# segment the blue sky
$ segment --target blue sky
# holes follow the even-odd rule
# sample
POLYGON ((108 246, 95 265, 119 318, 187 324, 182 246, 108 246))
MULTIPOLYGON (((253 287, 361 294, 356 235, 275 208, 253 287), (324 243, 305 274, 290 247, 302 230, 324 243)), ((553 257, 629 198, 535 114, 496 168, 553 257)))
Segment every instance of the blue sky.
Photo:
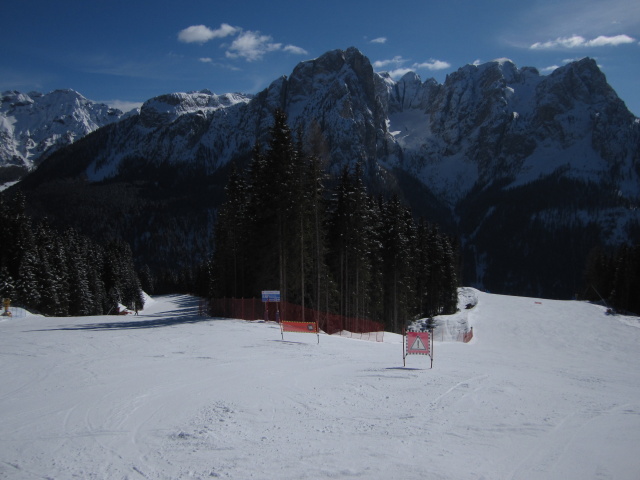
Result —
POLYGON ((219 94, 230 92, 257 93, 279 76, 289 74, 298 62, 319 56, 328 50, 357 47, 371 60, 376 71, 391 71, 397 77, 408 70, 415 70, 424 81, 431 76, 442 83, 448 74, 467 64, 508 57, 519 67, 534 66, 544 75, 569 61, 587 56, 595 58, 612 86, 634 114, 640 115, 640 0, 446 0, 351 1, 347 0, 223 0, 3 0, 0 10, 0 42, 3 47, 0 63, 0 90, 48 92, 60 88, 72 88, 90 99, 125 109, 162 93, 207 89, 219 94))

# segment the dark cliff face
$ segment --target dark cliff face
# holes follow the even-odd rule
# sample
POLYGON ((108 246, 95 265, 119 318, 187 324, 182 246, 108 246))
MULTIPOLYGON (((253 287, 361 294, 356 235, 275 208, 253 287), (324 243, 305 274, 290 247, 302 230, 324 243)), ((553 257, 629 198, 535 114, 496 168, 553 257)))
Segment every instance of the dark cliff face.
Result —
POLYGON ((338 50, 330 52, 316 59, 301 63, 294 70, 289 78, 279 87, 283 89, 281 108, 287 112, 291 127, 295 132, 300 128, 308 134, 321 132, 323 143, 330 146, 325 158, 334 172, 338 172, 341 166, 358 161, 376 161, 381 155, 378 150, 386 151, 386 114, 376 94, 376 76, 368 59, 354 48, 344 51, 338 50))
MULTIPOLYGON (((393 190, 414 205, 414 213, 442 224, 463 242, 465 283, 507 293, 566 296, 577 290, 584 258, 591 247, 601 243, 612 244, 631 238, 640 231, 636 206, 640 197, 640 122, 626 109, 591 58, 566 65, 543 77, 533 68, 519 68, 507 59, 481 65, 467 65, 449 75, 442 85, 431 79, 423 81, 413 72, 394 82, 388 75, 374 73, 370 61, 356 49, 336 50, 299 64, 289 76, 277 79, 268 88, 254 96, 228 95, 217 96, 208 91, 168 95, 149 100, 136 115, 99 131, 47 160, 42 171, 23 183, 46 215, 47 203, 37 191, 44 187, 49 197, 64 205, 66 192, 46 186, 54 181, 81 182, 84 194, 100 190, 101 211, 109 211, 109 188, 123 190, 141 205, 138 220, 127 215, 127 226, 116 227, 140 251, 147 251, 153 242, 170 264, 172 256, 179 257, 175 235, 153 235, 154 229, 166 228, 166 217, 160 222, 148 213, 162 204, 162 216, 179 218, 186 235, 211 230, 213 213, 220 199, 228 164, 234 159, 241 165, 249 159, 253 144, 266 141, 274 110, 282 108, 287 114, 292 131, 301 132, 307 149, 321 158, 330 173, 361 160, 367 181, 375 193, 388 193, 393 190), (197 193, 189 183, 201 186, 197 193)), ((65 221, 74 222, 73 206, 65 212, 65 221)), ((192 258, 207 252, 206 244, 192 258)), ((111 220, 116 225, 124 225, 116 216, 111 220)))

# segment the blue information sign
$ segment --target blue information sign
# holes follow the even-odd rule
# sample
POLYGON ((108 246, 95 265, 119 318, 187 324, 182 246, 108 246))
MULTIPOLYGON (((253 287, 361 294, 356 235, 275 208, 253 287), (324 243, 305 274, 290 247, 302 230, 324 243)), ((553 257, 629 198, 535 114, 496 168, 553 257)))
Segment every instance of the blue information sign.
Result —
POLYGON ((262 291, 262 302, 280 302, 280 291, 262 291))

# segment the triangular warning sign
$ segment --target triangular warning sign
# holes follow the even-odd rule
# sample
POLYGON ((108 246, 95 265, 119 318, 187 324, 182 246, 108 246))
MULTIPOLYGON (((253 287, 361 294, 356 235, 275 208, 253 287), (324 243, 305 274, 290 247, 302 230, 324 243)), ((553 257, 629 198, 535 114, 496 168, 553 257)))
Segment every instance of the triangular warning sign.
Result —
POLYGON ((430 355, 430 337, 429 333, 425 332, 407 332, 407 354, 430 355))
POLYGON ((421 350, 428 351, 428 349, 425 345, 420 336, 416 336, 415 340, 412 345, 411 344, 410 350, 421 350))

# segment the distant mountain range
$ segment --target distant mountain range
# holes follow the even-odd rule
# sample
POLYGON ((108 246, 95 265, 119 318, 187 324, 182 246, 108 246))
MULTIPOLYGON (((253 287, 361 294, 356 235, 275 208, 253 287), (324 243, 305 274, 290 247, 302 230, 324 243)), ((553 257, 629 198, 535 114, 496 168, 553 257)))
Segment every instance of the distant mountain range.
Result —
POLYGON ((256 142, 265 142, 276 107, 286 111, 292 131, 301 133, 306 146, 322 159, 328 171, 335 174, 344 166, 363 161, 368 185, 374 194, 397 192, 413 207, 414 213, 437 223, 460 239, 465 284, 497 292, 564 298, 580 292, 585 258, 594 246, 636 241, 640 236, 640 120, 632 115, 591 58, 581 59, 542 77, 533 67, 519 68, 507 59, 463 67, 448 76, 443 84, 408 73, 398 81, 373 71, 370 61, 355 48, 331 51, 318 58, 300 63, 288 77, 282 76, 257 95, 230 94, 215 95, 210 92, 172 93, 148 100, 138 111, 127 114, 92 103, 73 91, 59 91, 46 95, 4 92, 0 121, 0 171, 8 169, 4 179, 17 178, 47 156, 18 186, 26 193, 32 213, 97 236, 119 235, 131 243, 139 261, 169 268, 198 259, 208 251, 210 234, 231 161, 245 165, 256 142))
POLYGON ((0 107, 0 183, 18 179, 37 166, 44 157, 101 127, 123 118, 123 112, 89 100, 73 90, 57 90, 46 94, 31 92, 26 94, 15 91, 2 92, 0 107))

